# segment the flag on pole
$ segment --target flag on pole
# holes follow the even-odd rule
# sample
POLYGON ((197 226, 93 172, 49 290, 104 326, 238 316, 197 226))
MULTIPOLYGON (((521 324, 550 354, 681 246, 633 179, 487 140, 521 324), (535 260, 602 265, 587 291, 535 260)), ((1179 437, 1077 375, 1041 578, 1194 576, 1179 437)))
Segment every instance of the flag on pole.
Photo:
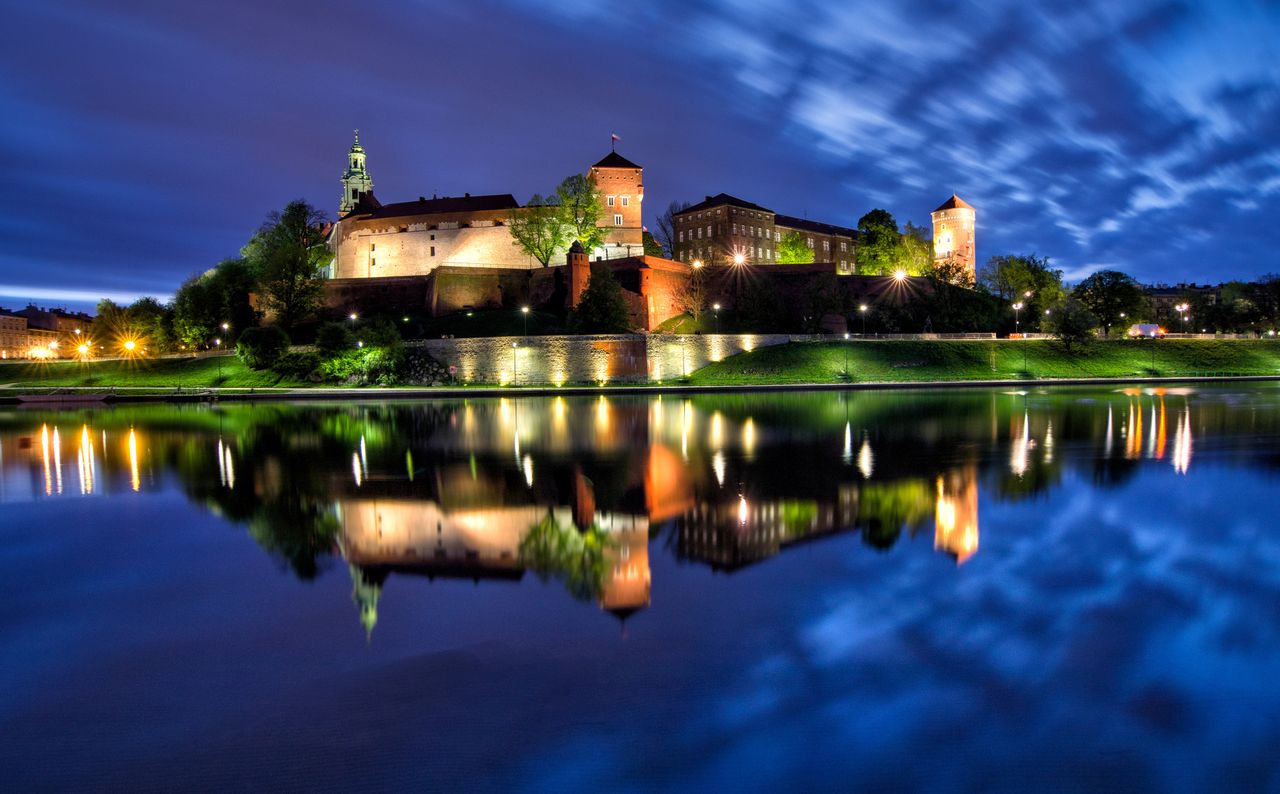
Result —
POLYGON ((620 140, 620 136, 615 133, 611 133, 611 150, 616 151, 616 143, 620 140))

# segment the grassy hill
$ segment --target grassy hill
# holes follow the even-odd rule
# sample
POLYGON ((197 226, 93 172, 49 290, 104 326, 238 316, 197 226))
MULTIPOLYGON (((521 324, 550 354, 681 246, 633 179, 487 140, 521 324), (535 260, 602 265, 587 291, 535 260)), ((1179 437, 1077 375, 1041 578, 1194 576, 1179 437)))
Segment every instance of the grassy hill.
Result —
POLYGON ((161 389, 210 387, 253 388, 272 386, 303 386, 308 384, 283 380, 274 372, 250 370, 234 355, 223 356, 94 361, 16 362, 0 363, 0 385, 43 387, 91 386, 108 387, 145 387, 161 389))

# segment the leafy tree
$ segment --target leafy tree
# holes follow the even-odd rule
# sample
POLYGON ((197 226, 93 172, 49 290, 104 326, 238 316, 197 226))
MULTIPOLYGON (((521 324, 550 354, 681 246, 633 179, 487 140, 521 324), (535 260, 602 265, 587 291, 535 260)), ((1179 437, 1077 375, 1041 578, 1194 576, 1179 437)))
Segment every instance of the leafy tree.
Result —
POLYGON ((286 333, 278 326, 266 326, 246 329, 241 333, 236 346, 236 355, 251 369, 260 370, 270 368, 289 347, 290 341, 286 333))
POLYGON ((250 302, 250 295, 256 290, 257 280, 247 262, 241 259, 227 259, 206 272, 192 277, 183 283, 175 295, 173 306, 173 331, 177 342, 190 349, 209 347, 215 337, 221 337, 229 345, 240 331, 257 324, 257 315, 250 302))
POLYGON ((333 257, 326 246, 322 231, 326 215, 302 200, 296 200, 289 203, 282 212, 272 213, 256 237, 246 247, 250 264, 260 276, 260 290, 264 305, 275 314, 277 322, 286 329, 291 329, 311 315, 319 307, 324 290, 321 274, 333 257))
POLYGON ((799 231, 792 231, 783 235, 776 245, 776 261, 780 264, 808 264, 815 261, 815 252, 807 243, 805 238, 799 231))
POLYGON ((1085 345, 1094 338, 1094 331, 1098 326, 1098 319, 1078 298, 1068 297, 1059 303, 1051 312, 1048 324, 1054 334, 1064 345, 1069 354, 1075 348, 1085 345))
POLYGON ((574 310, 574 324, 579 331, 593 333, 626 333, 631 330, 630 315, 622 289, 613 274, 612 269, 602 262, 592 263, 591 273, 579 304, 574 310))
POLYGON ((677 236, 675 226, 674 216, 691 206, 690 202, 672 201, 667 208, 657 219, 657 230, 656 239, 666 252, 667 258, 674 259, 676 254, 675 247, 677 236))
POLYGON ((172 311, 171 307, 161 303, 153 297, 142 297, 129 306, 126 312, 129 323, 145 341, 148 349, 154 352, 168 351, 174 347, 173 337, 172 311))
POLYGON ((666 254, 664 249, 647 229, 642 232, 643 249, 646 256, 665 258, 666 254))
POLYGON ((883 275, 890 274, 900 266, 901 254, 901 241, 897 223, 891 214, 883 209, 873 209, 860 218, 858 225, 859 236, 855 257, 858 273, 870 275, 883 275))
POLYGON ((218 314, 219 302, 213 285, 207 274, 201 274, 190 278, 180 286, 174 297, 174 317, 173 321, 174 333, 179 343, 190 350, 208 347, 215 335, 214 329, 218 327, 218 314))
POLYGON ((551 260, 568 242, 562 212, 558 205, 556 196, 544 197, 535 193, 525 207, 510 210, 506 223, 514 244, 536 260, 544 267, 548 267, 551 260))
MULTIPOLYGON (((924 227, 915 225, 908 220, 899 239, 899 246, 897 254, 897 266, 911 276, 928 276, 934 268, 930 231, 924 227)), ((949 283, 965 286, 972 286, 972 279, 961 266, 960 270, 964 272, 964 278, 949 283), (969 284, 963 284, 966 279, 969 284)), ((959 275, 959 271, 952 274, 959 275)))
POLYGON ((1039 327, 1043 322, 1046 309, 1050 309, 1059 303, 1065 295, 1062 283, 1062 271, 1050 267, 1049 258, 1032 255, 994 256, 979 270, 978 281, 982 287, 1001 298, 1008 304, 1019 302, 1023 304, 1022 314, 1024 330, 1039 327))
POLYGON ((315 344, 318 352, 328 358, 355 347, 355 337, 345 323, 329 322, 320 326, 316 334, 315 344))
POLYGON ((953 259, 948 259, 930 263, 924 274, 935 286, 943 284, 967 288, 972 288, 974 284, 973 276, 970 270, 960 262, 953 259))
POLYGON ((556 189, 556 201, 559 207, 561 223, 565 226, 565 240, 570 241, 575 239, 581 242, 588 254, 603 244, 604 230, 598 225, 603 209, 603 198, 600 192, 589 178, 580 174, 575 174, 564 179, 556 189))
POLYGON ((1134 319, 1142 310, 1144 303, 1144 294, 1142 288, 1132 277, 1116 270, 1103 270, 1094 273, 1080 282, 1073 291, 1073 296, 1094 315, 1102 327, 1104 335, 1109 335, 1112 325, 1121 324, 1122 315, 1134 319))

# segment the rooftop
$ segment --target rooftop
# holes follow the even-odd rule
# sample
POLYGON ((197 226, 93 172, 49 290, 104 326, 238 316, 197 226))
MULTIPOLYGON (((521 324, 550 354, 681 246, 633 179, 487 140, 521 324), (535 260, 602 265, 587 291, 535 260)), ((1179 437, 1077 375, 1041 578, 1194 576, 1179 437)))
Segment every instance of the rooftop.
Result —
POLYGON ((371 192, 362 195, 350 214, 367 219, 373 219, 421 215, 506 210, 518 208, 519 204, 511 194, 502 194, 473 196, 469 194, 459 197, 420 197, 415 201, 381 204, 371 192))
POLYGON ((674 214, 681 215, 724 205, 730 205, 742 208, 772 213, 772 210, 759 205, 722 192, 714 196, 706 196, 705 200, 674 214))
POLYGON ((952 209, 968 209, 976 211, 974 207, 963 200, 953 193, 952 197, 933 211, 936 212, 952 209))
POLYGON ((613 151, 595 164, 592 168, 627 168, 640 169, 641 167, 613 151))
POLYGON ((856 229, 818 222, 792 216, 776 215, 775 220, 775 225, 829 235, 844 236, 852 238, 858 237, 856 229))

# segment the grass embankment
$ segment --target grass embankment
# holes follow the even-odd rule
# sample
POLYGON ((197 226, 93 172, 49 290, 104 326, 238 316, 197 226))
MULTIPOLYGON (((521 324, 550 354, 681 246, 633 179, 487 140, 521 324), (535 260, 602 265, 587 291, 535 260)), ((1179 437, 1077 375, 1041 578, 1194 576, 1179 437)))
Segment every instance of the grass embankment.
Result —
POLYGON ((856 341, 793 343, 767 347, 728 358, 693 372, 688 381, 695 385, 732 385, 786 383, 829 383, 842 380, 857 382, 891 382, 1046 378, 1106 378, 1223 375, 1280 375, 1280 341, 1246 340, 1178 340, 1097 342, 1069 353, 1058 340, 998 341, 856 341))
POLYGON ((228 388, 257 388, 273 386, 305 386, 311 384, 285 379, 271 371, 257 371, 249 369, 235 355, 218 356, 96 361, 14 362, 0 364, 0 385, 41 388, 64 387, 98 387, 103 388, 136 387, 160 389, 221 387, 228 388))

